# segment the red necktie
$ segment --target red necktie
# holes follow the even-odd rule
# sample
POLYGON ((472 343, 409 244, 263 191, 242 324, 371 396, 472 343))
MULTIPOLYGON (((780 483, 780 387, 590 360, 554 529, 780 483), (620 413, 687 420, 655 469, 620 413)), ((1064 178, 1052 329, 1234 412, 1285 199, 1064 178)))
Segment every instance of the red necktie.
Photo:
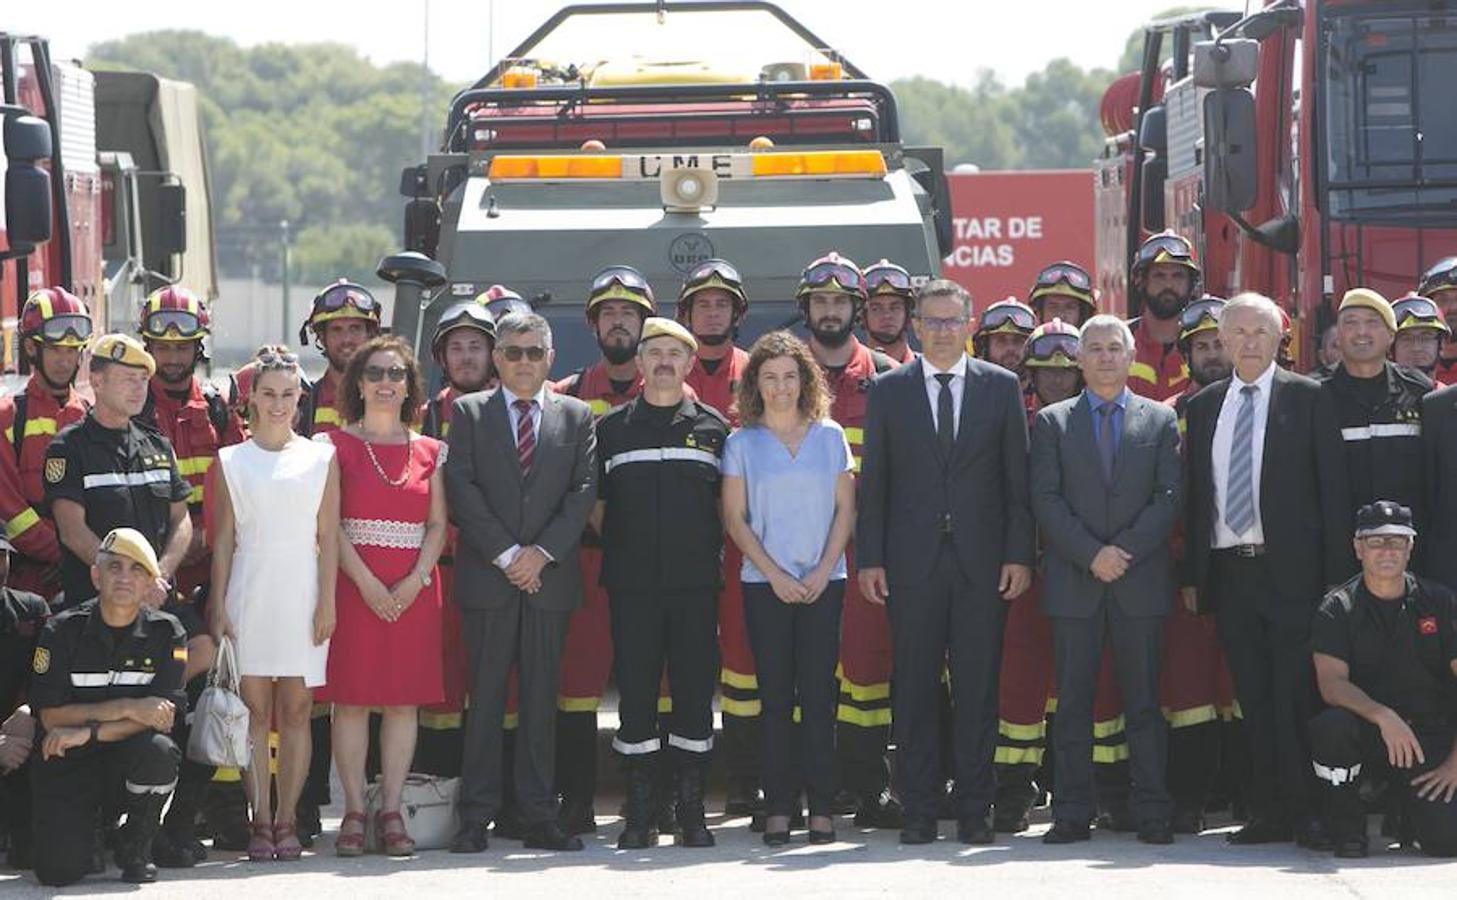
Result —
POLYGON ((532 415, 535 405, 535 400, 518 399, 512 402, 518 414, 517 435, 518 457, 523 477, 529 475, 533 461, 535 445, 535 437, 532 419, 532 415))

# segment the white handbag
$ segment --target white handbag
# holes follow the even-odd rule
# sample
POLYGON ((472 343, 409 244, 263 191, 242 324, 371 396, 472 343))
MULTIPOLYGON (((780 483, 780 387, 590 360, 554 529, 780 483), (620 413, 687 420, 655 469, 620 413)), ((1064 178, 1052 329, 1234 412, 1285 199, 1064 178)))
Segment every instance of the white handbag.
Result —
POLYGON ((187 754, 190 759, 206 765, 242 768, 251 767, 248 708, 240 696, 239 677, 232 639, 225 636, 221 641, 215 662, 209 674, 207 687, 202 691, 193 711, 187 754))
MULTIPOLYGON (((411 773, 406 779, 403 789, 400 811, 407 832, 414 841, 417 850, 448 849, 457 828, 456 800, 460 784, 460 778, 447 778, 411 773)), ((366 787, 365 798, 366 814, 365 847, 367 852, 376 853, 382 851, 382 841, 376 825, 376 817, 381 808, 382 782, 377 779, 366 787)))

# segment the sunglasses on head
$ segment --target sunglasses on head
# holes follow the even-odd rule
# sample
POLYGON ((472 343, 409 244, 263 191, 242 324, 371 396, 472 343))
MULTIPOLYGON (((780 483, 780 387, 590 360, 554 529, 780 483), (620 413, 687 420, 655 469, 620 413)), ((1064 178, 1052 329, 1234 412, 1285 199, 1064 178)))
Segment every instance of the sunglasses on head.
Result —
POLYGON ((1036 287, 1053 287, 1063 283, 1077 290, 1085 292, 1091 290, 1091 279, 1088 273, 1079 266, 1066 263, 1058 263, 1044 268, 1038 275, 1036 281, 1036 287))
POLYGON ((160 338, 171 332, 183 338, 201 335, 203 330, 200 320, 195 314, 181 310, 165 310, 150 314, 147 318, 144 327, 144 335, 160 338))
POLYGON ((885 266, 873 266, 864 271, 863 277, 867 292, 874 294, 886 289, 895 292, 908 294, 911 290, 911 279, 909 273, 897 267, 885 266))
POLYGON ((386 367, 373 365, 369 365, 364 368, 363 373, 365 380, 372 383, 378 383, 388 378, 389 382, 400 383, 405 381, 409 370, 403 366, 392 366, 386 367))
POLYGON ((524 347, 512 345, 498 348, 499 352, 510 362, 519 362, 524 357, 531 362, 541 362, 547 354, 546 348, 539 346, 524 347))
POLYGON ((981 320, 981 330, 989 332, 998 330, 1009 324, 1018 329, 1030 333, 1036 326, 1035 316, 1031 311, 1020 306, 1007 305, 994 307, 985 311, 981 320))
POLYGON ((1078 361, 1080 346, 1080 340, 1077 336, 1062 334, 1043 335, 1026 347, 1026 356, 1030 359, 1040 361, 1049 361, 1059 354, 1073 361, 1078 361))
POLYGON ((260 369, 293 369, 298 367, 299 361, 298 355, 288 352, 267 351, 257 356, 257 364, 260 369))
POLYGON ((801 282, 811 288, 823 287, 833 282, 843 289, 859 293, 865 291, 865 279, 858 270, 851 266, 838 262, 823 262, 811 266, 803 272, 801 282))
POLYGON ((56 316, 43 322, 40 329, 40 333, 43 340, 52 342, 59 341, 69 338, 81 341, 89 339, 92 333, 92 322, 89 317, 77 315, 56 316))
POLYGON ((742 277, 736 268, 725 260, 717 259, 711 259, 702 263, 691 272, 686 281, 686 287, 691 288, 696 287, 705 283, 716 277, 729 286, 736 288, 742 288, 742 277))

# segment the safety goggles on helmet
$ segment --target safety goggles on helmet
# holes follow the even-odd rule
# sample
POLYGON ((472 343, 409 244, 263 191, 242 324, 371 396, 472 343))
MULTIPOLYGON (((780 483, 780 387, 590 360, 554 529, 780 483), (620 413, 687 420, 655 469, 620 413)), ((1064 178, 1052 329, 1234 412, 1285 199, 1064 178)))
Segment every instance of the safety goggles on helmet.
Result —
POLYGON ((75 315, 60 315, 43 320, 38 330, 39 339, 45 343, 63 346, 83 346, 92 335, 93 323, 89 316, 75 315))
POLYGON ((1031 367, 1064 368, 1075 368, 1078 364, 1080 348, 1080 340, 1077 335, 1066 333, 1039 334, 1029 341, 1025 349, 1024 365, 1031 367))
POLYGON ((684 282, 679 295, 680 303, 687 300, 698 291, 711 288, 719 288, 727 291, 734 296, 736 303, 741 309, 747 306, 747 295, 743 288, 742 278, 735 266, 723 259, 708 259, 696 266, 684 282))
POLYGON ((622 300, 644 307, 650 315, 655 311, 655 300, 653 292, 642 273, 631 266, 607 266, 594 276, 587 303, 587 309, 589 313, 600 304, 612 300, 622 300))
POLYGON ((1434 293, 1449 289, 1457 289, 1457 256, 1452 256, 1441 260, 1431 267, 1422 277, 1417 290, 1418 294, 1429 297, 1434 293))
POLYGON ((494 341, 496 334, 494 319, 485 306, 474 302, 456 304, 442 313, 437 323, 432 342, 432 348, 437 354, 448 332, 463 327, 474 328, 484 333, 494 341))
POLYGON ((503 285, 494 284, 474 298, 474 303, 484 307, 494 321, 498 321, 506 315, 513 313, 529 313, 533 311, 531 306, 515 291, 503 285))
POLYGON ((200 338, 208 332, 196 313, 178 309, 169 309, 148 313, 144 318, 142 332, 145 337, 161 340, 170 338, 174 340, 190 340, 200 338))
POLYGON ((1037 326, 1035 313, 1020 303, 1004 302, 987 307, 982 316, 976 334, 980 336, 998 332, 1030 335, 1037 326))
POLYGON ((1062 283, 1078 291, 1085 292, 1092 291, 1091 278, 1088 272, 1078 265, 1068 262, 1059 262, 1048 266, 1039 272, 1035 283, 1038 288, 1056 287, 1062 283))
POLYGON ((1392 309, 1397 325, 1397 332, 1419 329, 1436 330, 1449 335, 1451 331, 1435 302, 1426 297, 1413 294, 1401 298, 1392 304, 1392 309))
POLYGON ((359 286, 346 282, 340 282, 323 290, 314 300, 315 319, 324 318, 318 314, 338 313, 350 307, 373 318, 379 318, 379 303, 370 293, 359 286))
POLYGON ((1192 246, 1186 239, 1179 235, 1171 233, 1165 233, 1151 237, 1139 248, 1135 260, 1135 267, 1142 268, 1159 263, 1170 263, 1184 266, 1198 272, 1198 265, 1194 262, 1192 246))
POLYGON ((1191 303, 1181 311, 1179 323, 1179 340, 1184 341, 1201 331, 1217 329, 1222 318, 1225 301, 1219 298, 1205 296, 1191 303))
POLYGON ((867 268, 862 272, 866 291, 871 295, 887 293, 909 298, 913 293, 910 273, 900 266, 883 259, 867 268))
POLYGON ((865 295, 865 279, 856 265, 851 261, 836 254, 831 254, 811 264, 803 271, 797 296, 802 297, 815 292, 824 291, 850 294, 863 299, 865 295))

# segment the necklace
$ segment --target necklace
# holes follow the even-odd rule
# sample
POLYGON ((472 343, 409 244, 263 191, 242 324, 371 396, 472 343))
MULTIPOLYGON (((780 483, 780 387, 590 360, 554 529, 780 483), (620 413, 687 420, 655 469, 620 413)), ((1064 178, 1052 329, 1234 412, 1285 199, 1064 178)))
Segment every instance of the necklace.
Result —
POLYGON ((406 450, 405 461, 401 475, 398 479, 393 479, 387 476, 375 453, 372 443, 361 436, 370 460, 378 476, 388 485, 396 488, 400 487, 407 481, 410 470, 410 445, 412 438, 408 431, 405 446, 406 450))

